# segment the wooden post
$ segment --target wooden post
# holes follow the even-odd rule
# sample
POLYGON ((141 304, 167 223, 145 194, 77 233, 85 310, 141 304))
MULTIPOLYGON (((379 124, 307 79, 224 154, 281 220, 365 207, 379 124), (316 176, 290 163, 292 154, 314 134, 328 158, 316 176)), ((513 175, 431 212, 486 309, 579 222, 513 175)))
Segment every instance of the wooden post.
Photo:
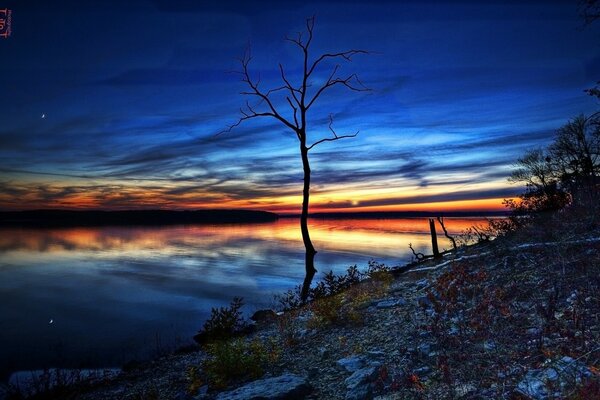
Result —
POLYGON ((430 218, 429 221, 432 244, 433 255, 435 259, 440 257, 437 240, 437 235, 435 227, 435 223, 434 219, 430 218))

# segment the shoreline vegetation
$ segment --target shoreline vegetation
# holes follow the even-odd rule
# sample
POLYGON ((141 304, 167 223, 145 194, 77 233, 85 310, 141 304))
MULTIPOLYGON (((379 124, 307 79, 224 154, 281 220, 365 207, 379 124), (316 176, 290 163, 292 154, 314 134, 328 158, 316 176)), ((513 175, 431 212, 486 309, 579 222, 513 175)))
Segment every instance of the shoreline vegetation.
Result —
MULTIPOLYGON (((151 361, 125 366, 121 374, 106 379, 67 385, 34 395, 31 399, 176 399, 181 400, 274 398, 289 399, 535 399, 565 398, 574 400, 600 398, 600 226, 594 212, 567 209, 534 221, 509 232, 489 232, 491 236, 477 236, 475 245, 467 245, 459 238, 459 247, 436 259, 425 259, 400 268, 392 268, 373 262, 368 271, 359 272, 350 267, 346 275, 325 274, 315 288, 311 301, 302 305, 293 304, 298 294, 293 291, 278 297, 279 306, 256 315, 257 322, 250 324, 241 318, 241 300, 236 299, 231 306, 213 310, 213 316, 203 328, 212 332, 202 344, 151 361)), ((6 399, 21 399, 17 393, 6 399)))

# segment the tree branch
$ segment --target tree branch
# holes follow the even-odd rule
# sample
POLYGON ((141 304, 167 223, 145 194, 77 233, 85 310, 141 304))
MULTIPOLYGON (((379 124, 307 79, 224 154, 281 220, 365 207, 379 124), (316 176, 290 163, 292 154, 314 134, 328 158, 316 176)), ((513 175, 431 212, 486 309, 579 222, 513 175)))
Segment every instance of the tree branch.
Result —
MULTIPOLYGON (((249 48, 240 60, 243 70, 238 72, 242 75, 242 82, 246 83, 251 90, 241 92, 242 95, 255 96, 260 99, 258 105, 265 103, 270 111, 260 112, 255 111, 247 101, 246 106, 247 110, 239 109, 242 115, 235 124, 230 125, 227 129, 221 131, 216 135, 227 132, 240 125, 243 121, 259 117, 272 117, 278 120, 295 132, 298 130, 298 126, 291 123, 279 113, 273 104, 269 96, 275 92, 286 89, 289 89, 287 84, 264 92, 259 89, 260 82, 260 78, 255 82, 251 77, 249 71, 248 66, 252 58, 250 52, 249 48)), ((294 115, 295 121, 296 119, 296 115, 294 115)))
POLYGON ((369 52, 365 50, 356 49, 352 49, 347 51, 336 53, 327 53, 323 54, 314 61, 310 68, 308 72, 308 76, 310 76, 317 66, 323 61, 329 58, 341 58, 345 60, 350 62, 352 61, 352 57, 358 54, 369 54, 369 52))
POLYGON ((333 122, 333 117, 330 113, 329 118, 330 122, 329 123, 329 129, 332 133, 334 137, 332 138, 325 138, 317 141, 311 145, 307 147, 307 150, 310 150, 317 145, 324 142, 327 142, 339 140, 345 138, 350 138, 355 137, 358 135, 359 131, 353 134, 345 135, 340 135, 338 136, 332 126, 333 122))
POLYGON ((443 217, 438 216, 436 217, 438 222, 442 228, 445 236, 446 236, 446 238, 450 240, 455 251, 457 249, 457 245, 455 240, 454 237, 450 236, 445 226, 444 222, 443 217))
POLYGON ((327 89, 333 86, 338 85, 342 85, 351 90, 356 91, 362 92, 371 90, 362 83, 356 74, 352 74, 344 79, 338 77, 334 77, 336 73, 339 68, 339 65, 336 65, 333 70, 325 84, 317 91, 306 107, 307 111, 321 94, 327 89))

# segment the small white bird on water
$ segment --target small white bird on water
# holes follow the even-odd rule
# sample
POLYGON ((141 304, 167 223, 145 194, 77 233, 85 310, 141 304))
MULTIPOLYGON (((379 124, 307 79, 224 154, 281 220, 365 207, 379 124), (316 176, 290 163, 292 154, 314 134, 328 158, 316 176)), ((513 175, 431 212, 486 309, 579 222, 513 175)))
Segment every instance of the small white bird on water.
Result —
POLYGON ((45 119, 46 118, 46 114, 44 112, 41 116, 42 119, 45 119))
POLYGON ((53 324, 53 319, 50 319, 49 324, 53 324))

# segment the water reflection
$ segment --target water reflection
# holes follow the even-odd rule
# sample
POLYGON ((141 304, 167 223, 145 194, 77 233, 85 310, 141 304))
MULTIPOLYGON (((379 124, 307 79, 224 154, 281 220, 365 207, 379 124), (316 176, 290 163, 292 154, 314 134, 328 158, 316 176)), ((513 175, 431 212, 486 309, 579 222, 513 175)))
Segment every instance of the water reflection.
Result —
MULTIPOLYGON (((249 304, 248 311, 271 305, 271 294, 292 288, 302 282, 304 271, 304 252, 297 220, 283 219, 275 223, 243 225, 211 226, 70 228, 66 229, 4 229, 0 231, 0 361, 0 374, 19 369, 37 369, 45 367, 92 367, 118 365, 130 359, 148 356, 148 352, 185 343, 202 324, 211 307, 227 304, 233 296, 243 296, 249 304)), ((409 243, 418 251, 430 252, 427 219, 403 219, 396 220, 311 220, 311 234, 318 253, 316 257, 317 277, 331 269, 339 273, 355 263, 363 269, 371 258, 394 266, 410 260, 409 243)), ((450 232, 457 232, 482 221, 473 219, 447 219, 450 232)), ((441 248, 451 246, 440 237, 441 248)))

